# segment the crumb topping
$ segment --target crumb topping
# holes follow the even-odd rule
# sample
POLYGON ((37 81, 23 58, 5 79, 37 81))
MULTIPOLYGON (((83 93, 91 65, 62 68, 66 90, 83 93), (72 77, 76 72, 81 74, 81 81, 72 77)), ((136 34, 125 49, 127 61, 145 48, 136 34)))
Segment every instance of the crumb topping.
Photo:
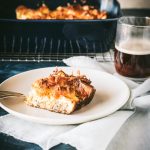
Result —
POLYGON ((43 78, 38 80, 34 82, 32 86, 40 96, 53 96, 57 99, 58 98, 62 95, 68 98, 70 98, 76 101, 83 99, 89 96, 92 91, 93 87, 91 84, 91 81, 84 75, 80 75, 80 73, 79 71, 77 76, 72 75, 74 74, 69 75, 64 72, 64 71, 56 69, 57 70, 54 70, 52 74, 49 75, 49 77, 43 78))
POLYGON ((44 3, 43 5, 38 8, 39 9, 34 9, 28 8, 22 5, 17 7, 16 10, 16 15, 17 19, 63 19, 67 20, 82 19, 86 20, 93 19, 106 19, 107 17, 107 12, 105 11, 101 11, 93 6, 85 5, 75 5, 67 4, 67 6, 59 6, 54 10, 50 10, 44 3))

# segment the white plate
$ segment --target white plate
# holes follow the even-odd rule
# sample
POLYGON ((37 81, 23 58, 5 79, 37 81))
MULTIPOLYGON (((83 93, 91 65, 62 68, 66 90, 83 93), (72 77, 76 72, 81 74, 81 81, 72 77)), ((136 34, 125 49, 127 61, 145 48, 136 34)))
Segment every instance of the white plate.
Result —
MULTIPOLYGON (((104 117, 116 111, 124 105, 127 101, 130 95, 130 91, 126 84, 123 81, 116 77, 107 73, 96 70, 74 68, 65 67, 61 67, 64 71, 68 73, 72 73, 72 70, 75 74, 79 69, 81 73, 85 75, 92 81, 92 85, 96 88, 96 92, 94 97, 91 103, 79 110, 70 115, 61 114, 52 112, 45 110, 28 106, 24 103, 22 99, 10 98, 8 98, 1 100, 0 106, 5 110, 10 113, 20 118, 32 121, 41 123, 54 125, 71 124, 76 124, 85 122, 93 120, 104 117)), ((5 80, 0 86, 0 90, 7 90, 19 92, 24 93, 26 96, 30 90, 31 84, 37 79, 48 76, 55 68, 51 67, 52 68, 45 68, 37 69, 21 73, 5 80)))

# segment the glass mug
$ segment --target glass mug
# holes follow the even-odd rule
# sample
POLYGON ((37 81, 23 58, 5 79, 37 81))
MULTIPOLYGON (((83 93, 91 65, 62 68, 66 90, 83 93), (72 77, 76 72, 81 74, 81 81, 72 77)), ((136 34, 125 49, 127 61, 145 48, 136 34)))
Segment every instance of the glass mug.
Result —
POLYGON ((117 25, 117 29, 115 45, 114 61, 116 70, 118 73, 124 76, 133 78, 137 78, 137 79, 150 77, 150 18, 148 17, 121 17, 118 21, 117 25))

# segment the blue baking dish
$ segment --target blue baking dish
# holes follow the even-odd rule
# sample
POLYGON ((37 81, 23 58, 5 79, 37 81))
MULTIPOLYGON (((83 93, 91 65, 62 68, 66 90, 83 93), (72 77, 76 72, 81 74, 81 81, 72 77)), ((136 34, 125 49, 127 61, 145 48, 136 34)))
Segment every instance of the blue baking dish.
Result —
MULTIPOLYGON (((24 5, 30 8, 37 8, 44 3, 51 9, 54 9, 59 6, 64 6, 68 3, 73 3, 73 0, 33 0, 35 1, 27 0, 17 0, 9 1, 4 1, 0 0, 0 51, 3 53, 7 52, 12 53, 19 53, 24 54, 28 53, 35 54, 65 54, 69 53, 76 54, 99 53, 109 51, 113 44, 115 36, 117 20, 122 14, 119 3, 115 0, 87 0, 85 4, 94 6, 101 10, 106 10, 108 14, 108 18, 104 20, 16 20, 15 9, 20 5, 24 5)), ((81 1, 76 2, 83 5, 81 1)))

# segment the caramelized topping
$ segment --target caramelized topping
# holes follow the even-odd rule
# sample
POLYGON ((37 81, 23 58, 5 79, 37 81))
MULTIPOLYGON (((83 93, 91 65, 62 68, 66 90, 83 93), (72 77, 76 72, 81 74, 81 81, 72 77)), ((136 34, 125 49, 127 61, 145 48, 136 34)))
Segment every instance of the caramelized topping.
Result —
POLYGON ((83 5, 85 6, 77 5, 72 5, 68 4, 67 6, 60 6, 55 9, 57 10, 50 10, 44 3, 41 7, 35 10, 36 9, 31 9, 24 6, 21 6, 17 7, 16 11, 16 15, 17 19, 65 19, 69 20, 78 19, 83 19, 87 20, 92 19, 105 19, 107 18, 107 14, 106 11, 101 11, 97 9, 96 10, 93 6, 83 5))
POLYGON ((46 95, 49 96, 53 95, 56 99, 57 98, 62 95, 68 98, 70 98, 76 101, 77 101, 80 99, 84 99, 84 98, 89 96, 93 88, 94 87, 90 85, 91 81, 90 80, 85 77, 87 76, 81 75, 78 73, 79 75, 75 76, 72 74, 73 75, 69 75, 65 73, 61 70, 56 69, 50 76, 46 78, 40 79, 34 82, 32 86, 36 90, 39 95, 44 96, 46 95))

